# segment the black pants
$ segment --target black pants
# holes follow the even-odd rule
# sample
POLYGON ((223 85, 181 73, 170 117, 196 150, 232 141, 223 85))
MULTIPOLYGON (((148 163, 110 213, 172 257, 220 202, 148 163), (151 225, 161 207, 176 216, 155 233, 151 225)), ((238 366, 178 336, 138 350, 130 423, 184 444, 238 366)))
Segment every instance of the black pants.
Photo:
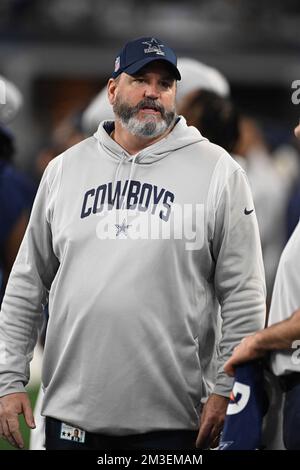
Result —
POLYGON ((70 441, 72 440, 61 439, 61 421, 47 417, 46 420, 46 450, 142 450, 147 449, 152 450, 157 449, 180 450, 190 450, 194 449, 198 431, 180 430, 160 431, 150 432, 142 434, 134 434, 126 436, 111 436, 103 434, 85 433, 85 443, 70 441))
POLYGON ((300 450, 300 381, 300 373, 294 373, 287 376, 285 389, 286 393, 284 408, 283 419, 283 438, 285 446, 288 450, 300 450))

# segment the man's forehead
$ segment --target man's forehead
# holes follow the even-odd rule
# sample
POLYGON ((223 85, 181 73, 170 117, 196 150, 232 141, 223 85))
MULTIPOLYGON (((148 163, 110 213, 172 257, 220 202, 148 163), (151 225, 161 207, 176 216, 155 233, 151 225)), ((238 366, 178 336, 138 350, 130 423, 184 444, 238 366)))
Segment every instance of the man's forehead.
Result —
POLYGON ((156 73, 160 74, 164 77, 170 78, 175 80, 174 71, 173 73, 172 67, 167 64, 167 63, 163 61, 157 60, 158 61, 153 61, 148 64, 147 64, 134 74, 131 75, 134 76, 140 76, 145 75, 151 73, 156 73))

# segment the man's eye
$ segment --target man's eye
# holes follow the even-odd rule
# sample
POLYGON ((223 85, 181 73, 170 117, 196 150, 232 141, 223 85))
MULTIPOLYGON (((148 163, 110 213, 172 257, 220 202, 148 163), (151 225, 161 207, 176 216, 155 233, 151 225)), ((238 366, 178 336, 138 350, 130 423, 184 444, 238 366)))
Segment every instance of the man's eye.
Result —
POLYGON ((171 86, 171 82, 167 81, 162 81, 161 84, 163 88, 170 88, 171 86))
POLYGON ((134 81, 138 83, 143 83, 145 81, 144 78, 135 78, 135 80, 134 81))

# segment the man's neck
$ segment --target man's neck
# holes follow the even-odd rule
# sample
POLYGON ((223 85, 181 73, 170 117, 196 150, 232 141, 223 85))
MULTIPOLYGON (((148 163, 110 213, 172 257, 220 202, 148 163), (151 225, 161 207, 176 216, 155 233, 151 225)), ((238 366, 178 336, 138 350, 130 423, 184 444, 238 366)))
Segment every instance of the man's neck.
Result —
POLYGON ((154 138, 143 138, 132 134, 126 130, 117 119, 115 122, 115 128, 110 137, 114 140, 131 155, 135 155, 144 149, 164 138, 164 137, 170 133, 170 128, 163 134, 154 138))

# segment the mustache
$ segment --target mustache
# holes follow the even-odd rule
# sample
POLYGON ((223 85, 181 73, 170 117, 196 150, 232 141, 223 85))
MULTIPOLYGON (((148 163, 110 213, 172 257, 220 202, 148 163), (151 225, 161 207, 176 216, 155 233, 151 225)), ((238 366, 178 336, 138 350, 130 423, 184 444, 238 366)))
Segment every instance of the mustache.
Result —
POLYGON ((138 113, 141 109, 148 108, 152 109, 158 112, 164 117, 165 115, 165 108, 154 100, 150 98, 145 98, 136 105, 132 110, 134 113, 134 114, 138 113))

